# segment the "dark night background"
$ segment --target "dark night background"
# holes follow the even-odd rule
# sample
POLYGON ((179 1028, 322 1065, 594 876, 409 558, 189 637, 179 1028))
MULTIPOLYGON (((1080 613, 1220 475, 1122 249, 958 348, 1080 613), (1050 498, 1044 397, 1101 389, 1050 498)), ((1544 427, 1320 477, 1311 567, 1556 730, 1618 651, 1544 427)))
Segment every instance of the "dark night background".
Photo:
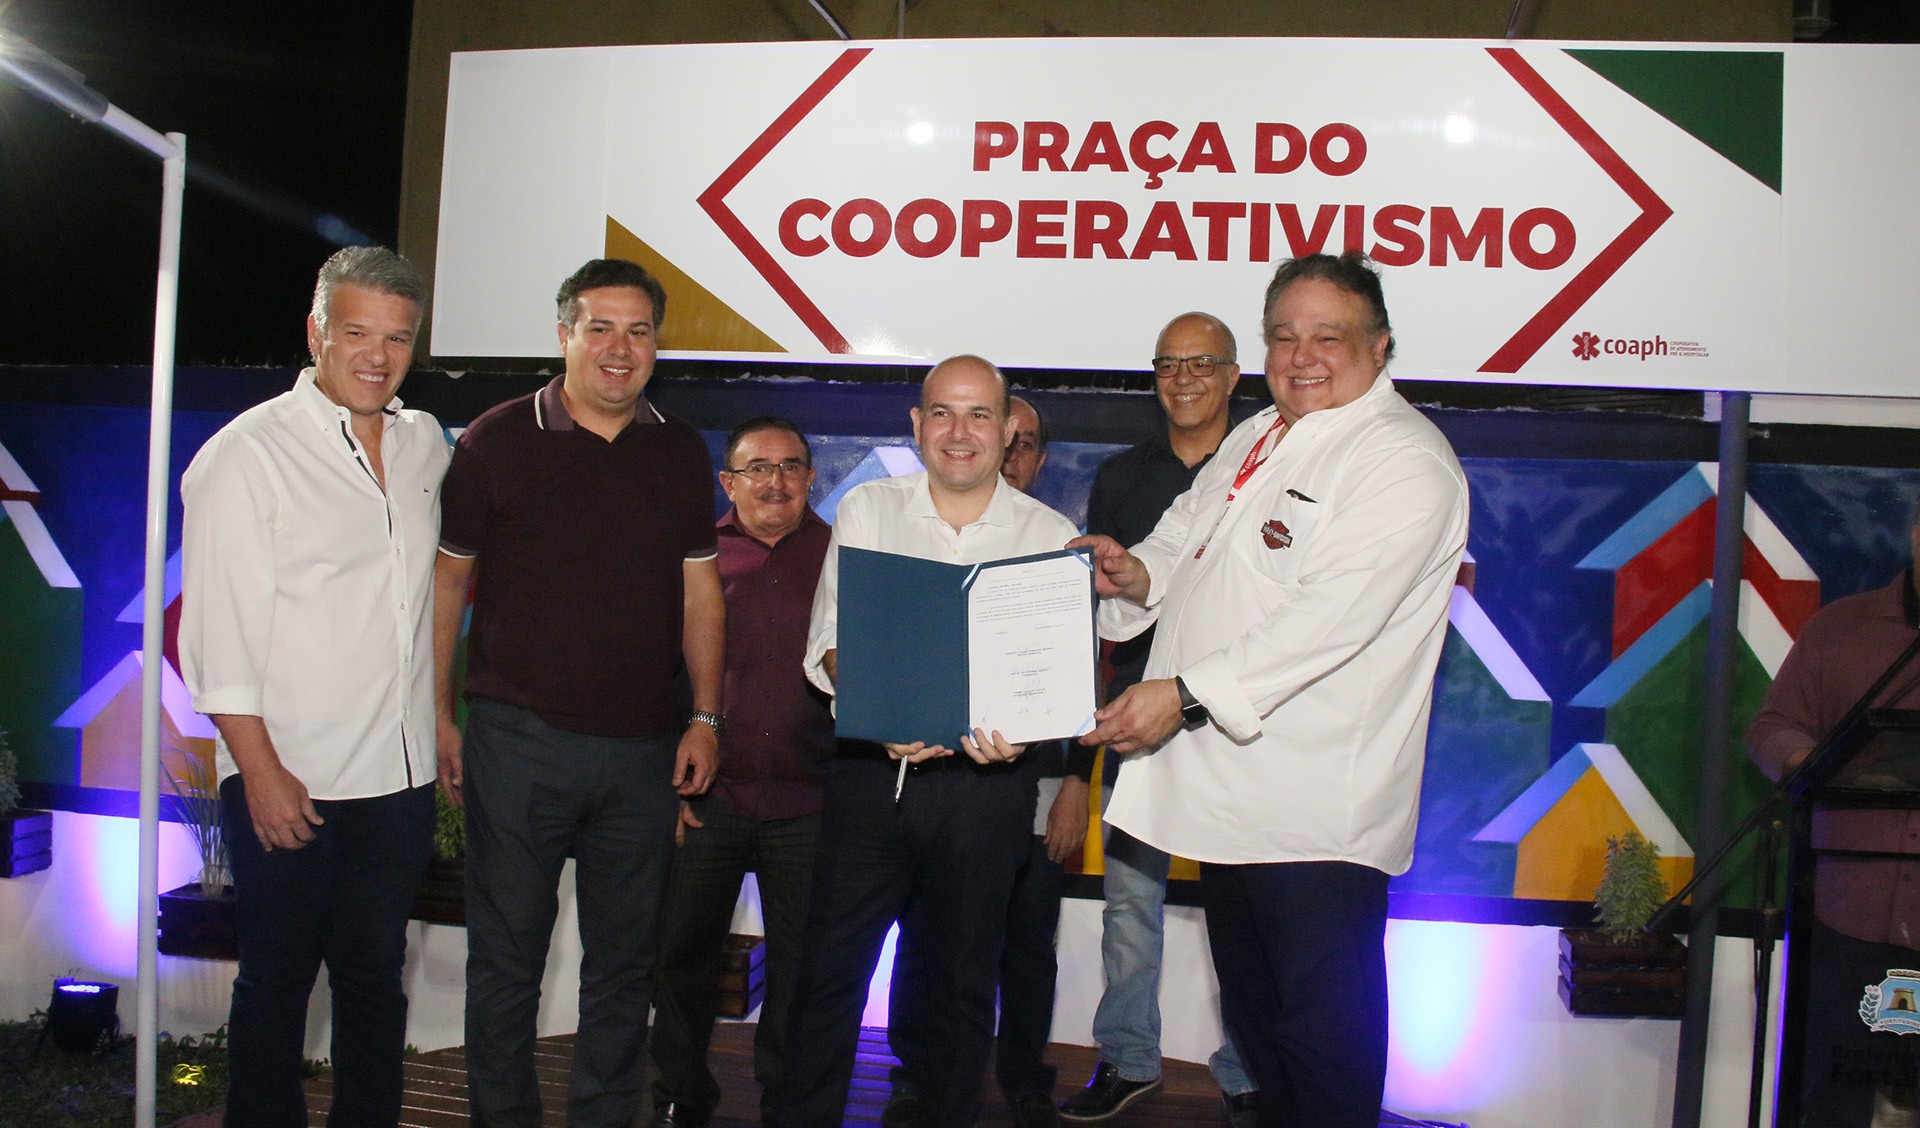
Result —
MULTIPOLYGON (((332 215, 380 243, 395 241, 412 6, 408 0, 244 3, 209 0, 0 0, 0 23, 85 75, 88 85, 149 127, 186 134, 189 180, 184 206, 178 356, 182 365, 291 364, 304 359, 302 324, 316 268, 337 245, 313 230, 320 216, 332 215), (251 204, 211 187, 200 175, 211 171, 232 182, 251 204)), ((151 359, 161 162, 108 129, 78 121, 0 77, 0 364, 146 363, 151 359)))
MULTIPOLYGON (((178 353, 181 365, 290 365, 305 359, 301 325, 316 266, 338 245, 315 230, 346 227, 391 246, 396 236, 412 7, 410 0, 246 3, 200 0, 0 0, 0 23, 84 74, 90 87, 157 131, 187 134, 190 178, 185 204, 178 353)), ((80 123, 0 78, 0 364, 144 364, 150 359, 159 198, 159 162, 106 129, 80 123)), ((1920 4, 1909 0, 1834 0, 1828 41, 1909 42, 1920 40, 1920 4)))

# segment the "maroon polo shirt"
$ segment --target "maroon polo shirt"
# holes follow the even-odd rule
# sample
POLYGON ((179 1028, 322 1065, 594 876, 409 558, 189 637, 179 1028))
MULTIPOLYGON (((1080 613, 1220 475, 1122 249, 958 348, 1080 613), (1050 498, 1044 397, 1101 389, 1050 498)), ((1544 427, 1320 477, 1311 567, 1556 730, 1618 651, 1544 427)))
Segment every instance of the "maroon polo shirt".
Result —
POLYGON ((720 741, 721 759, 715 789, 728 805, 747 817, 764 820, 794 818, 818 812, 822 804, 818 765, 834 753, 834 725, 827 699, 808 682, 803 667, 813 598, 830 538, 830 528, 808 508, 799 527, 770 547, 743 531, 732 509, 717 524, 719 564, 727 605, 726 669, 723 698, 729 726, 720 741))
MULTIPOLYGON (((1789 754, 1823 739, 1912 640, 1919 615, 1910 572, 1887 587, 1841 599, 1823 608, 1805 625, 1782 664, 1748 733, 1749 755, 1769 778, 1780 779, 1789 754)), ((1816 916, 1830 927, 1856 939, 1920 950, 1920 858, 1823 855, 1816 863, 1816 916)), ((1815 847, 1920 856, 1920 811, 1826 808, 1815 811, 1813 833, 1815 847)), ((1874 708, 1920 708, 1920 670, 1910 666, 1873 703, 1874 708)))
POLYGON ((442 490, 441 547, 454 555, 477 557, 477 578, 468 639, 465 693, 527 709, 557 728, 586 735, 625 737, 654 735, 683 729, 687 704, 677 686, 682 667, 683 563, 714 555, 715 538, 709 453, 697 430, 641 400, 635 420, 610 442, 575 424, 564 408, 559 376, 539 392, 500 404, 474 420, 458 441, 442 490))

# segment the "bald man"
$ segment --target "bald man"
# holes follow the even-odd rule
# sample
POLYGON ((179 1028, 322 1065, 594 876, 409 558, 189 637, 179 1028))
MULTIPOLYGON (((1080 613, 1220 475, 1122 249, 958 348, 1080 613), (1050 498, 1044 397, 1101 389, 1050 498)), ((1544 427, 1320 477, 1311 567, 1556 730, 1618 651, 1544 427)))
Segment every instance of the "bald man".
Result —
MULTIPOLYGON (((1026 857, 1038 789, 1034 769, 1000 734, 975 729, 953 748, 921 742, 886 746, 846 743, 825 770, 825 808, 781 1092, 766 1122, 770 1128, 838 1128, 842 1124, 867 989, 889 927, 914 901, 927 982, 927 1037, 943 1051, 920 1079, 924 1099, 917 1121, 940 1128, 970 1128, 978 1116, 981 1085, 992 1039, 997 966, 1015 874, 1026 857), (913 767, 896 801, 896 768, 902 759, 913 767)), ((864 483, 843 498, 814 604, 805 669, 816 685, 832 693, 837 666, 838 549, 841 545, 960 564, 1059 550, 1077 532, 1071 520, 1009 486, 1000 475, 1004 452, 1015 437, 1006 384, 998 369, 979 357, 959 356, 935 365, 923 382, 920 402, 909 414, 926 472, 864 483)))

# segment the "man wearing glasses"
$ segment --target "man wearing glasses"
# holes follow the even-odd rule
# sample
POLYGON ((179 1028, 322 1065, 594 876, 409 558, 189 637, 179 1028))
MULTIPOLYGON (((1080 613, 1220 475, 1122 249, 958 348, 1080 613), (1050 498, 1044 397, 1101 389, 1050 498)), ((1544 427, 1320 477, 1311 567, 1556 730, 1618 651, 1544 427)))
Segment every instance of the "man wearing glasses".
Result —
MULTIPOLYGON (((1086 1086, 1061 1105, 1061 1118, 1081 1124, 1106 1120, 1159 1088, 1161 1076, 1159 986, 1169 854, 1110 827, 1105 844, 1102 956, 1105 989, 1095 1013, 1092 1031, 1100 1058, 1086 1086)), ((1165 414, 1165 432, 1108 459, 1097 471, 1089 502, 1087 531, 1129 546, 1145 540, 1173 500, 1188 489, 1224 439, 1229 425, 1229 399, 1239 377, 1234 336, 1220 318, 1192 311, 1175 318, 1159 334, 1152 363, 1158 399, 1165 414)), ((1208 1063, 1237 1128, 1247 1128, 1253 1120, 1254 1089, 1229 1038, 1208 1063)), ((1112 646, 1108 700, 1114 700, 1141 679, 1154 635, 1152 629, 1112 646)), ((1120 757, 1109 756, 1105 776, 1110 781, 1116 776, 1120 757)))
POLYGON ((787 1018, 809 897, 822 800, 819 765, 835 751, 833 720, 825 698, 808 683, 803 668, 813 596, 831 533, 807 502, 814 476, 808 442, 791 421, 759 416, 737 426, 728 438, 719 482, 733 506, 717 523, 720 574, 727 605, 723 707, 730 722, 720 738, 720 768, 710 794, 682 802, 680 837, 664 917, 651 1052, 656 1069, 654 1128, 696 1128, 709 1122, 721 1094, 706 1058, 718 1004, 723 948, 745 872, 755 872, 766 937, 766 994, 755 1038, 754 1068, 765 1106, 777 1090, 787 1018))

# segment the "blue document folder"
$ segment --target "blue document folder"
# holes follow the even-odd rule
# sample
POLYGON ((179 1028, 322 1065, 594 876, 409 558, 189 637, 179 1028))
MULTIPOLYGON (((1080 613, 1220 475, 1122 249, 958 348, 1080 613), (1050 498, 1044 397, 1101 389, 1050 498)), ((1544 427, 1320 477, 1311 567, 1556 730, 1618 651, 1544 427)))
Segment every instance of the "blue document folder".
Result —
MULTIPOLYGON (((1087 563, 1088 613, 1086 639, 1089 654, 1097 656, 1092 569, 1086 552, 1059 551, 978 564, 960 565, 843 546, 839 548, 836 732, 839 737, 898 743, 921 741, 956 749, 972 715, 968 647, 968 594, 978 576, 986 569, 1072 555, 1087 563)), ((1089 727, 1097 688, 1097 659, 1087 687, 1085 717, 1034 739, 1066 739, 1089 727)))

